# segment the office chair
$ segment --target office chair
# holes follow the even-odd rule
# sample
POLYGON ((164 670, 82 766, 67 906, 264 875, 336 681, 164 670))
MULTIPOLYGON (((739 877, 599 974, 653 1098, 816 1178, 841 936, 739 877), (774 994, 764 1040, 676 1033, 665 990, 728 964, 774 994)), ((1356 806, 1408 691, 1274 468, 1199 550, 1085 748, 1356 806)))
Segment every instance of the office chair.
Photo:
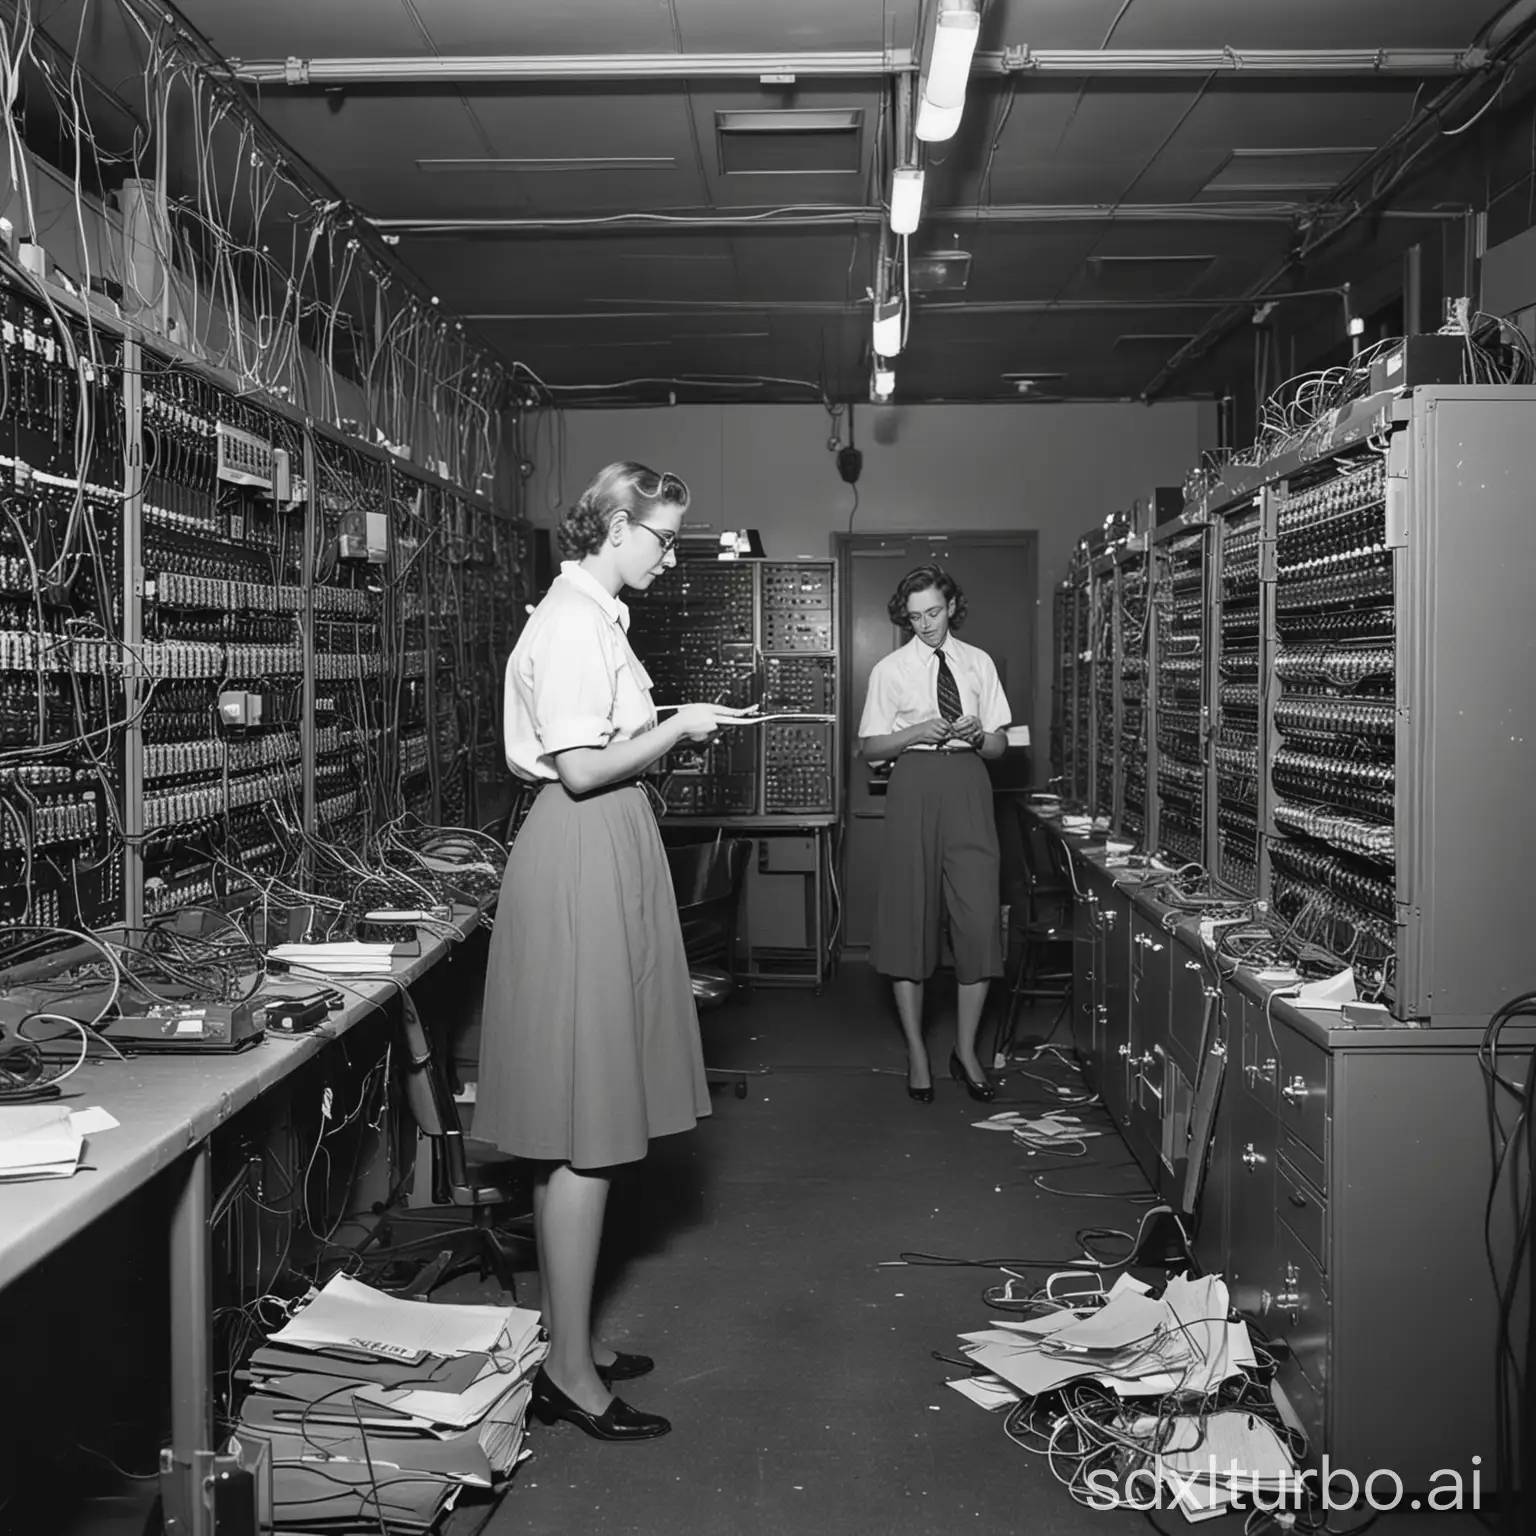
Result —
MULTIPOLYGON (((740 900, 753 844, 750 840, 718 838, 712 841, 669 846, 667 850, 696 1006, 700 1016, 723 1005, 736 990, 735 959, 739 930, 740 900)), ((706 1067, 709 1082, 732 1085, 738 1099, 747 1096, 747 1073, 706 1067)))
POLYGON ((367 1252, 368 1267, 419 1252, 437 1250, 424 1266, 400 1291, 403 1295, 422 1296, 446 1281, 473 1268, 484 1278, 493 1274, 515 1302, 517 1295, 513 1258, 515 1244, 534 1242, 526 1197, 515 1188, 515 1165, 508 1159, 481 1160, 472 1153, 463 1134, 454 1097, 414 1002, 402 992, 397 1031, 407 1103, 420 1131, 431 1141, 433 1209, 448 1208, 469 1213, 468 1225, 442 1225, 427 1234, 367 1252))
POLYGON ((1013 1050, 1015 1021, 1020 1003, 1049 1000, 1059 1003, 1047 1041, 1070 1009, 1073 983, 1072 948, 1074 941, 1070 872, 1066 870, 1054 840, 1030 819, 1022 829, 1022 922, 1019 903, 1015 903, 1013 929, 1021 938, 1021 953, 1005 1012, 998 1022, 994 1042, 994 1059, 1005 1058, 1013 1050))

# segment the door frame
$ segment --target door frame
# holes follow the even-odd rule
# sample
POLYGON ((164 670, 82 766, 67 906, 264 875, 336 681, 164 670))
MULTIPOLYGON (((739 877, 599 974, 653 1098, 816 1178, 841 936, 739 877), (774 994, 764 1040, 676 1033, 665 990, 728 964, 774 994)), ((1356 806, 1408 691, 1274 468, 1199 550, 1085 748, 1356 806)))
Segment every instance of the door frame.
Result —
MULTIPOLYGON (((1039 611, 1039 533, 1033 529, 973 529, 941 532, 918 530, 875 529, 854 532, 836 531, 833 536, 838 586, 838 661, 842 748, 840 767, 844 787, 838 812, 838 843, 834 858, 839 891, 839 931, 843 925, 842 903, 848 890, 846 861, 851 808, 852 767, 857 746, 858 710, 862 703, 852 697, 853 644, 852 565, 856 549, 875 547, 885 542, 930 546, 936 556, 946 547, 986 545, 1018 546, 1027 549, 1029 575, 1024 598, 1030 602, 1034 628, 1023 718, 1031 724, 1031 752, 1037 750, 1033 735, 1040 638, 1039 611)), ((1016 704, 1014 719, 1021 718, 1016 704)))

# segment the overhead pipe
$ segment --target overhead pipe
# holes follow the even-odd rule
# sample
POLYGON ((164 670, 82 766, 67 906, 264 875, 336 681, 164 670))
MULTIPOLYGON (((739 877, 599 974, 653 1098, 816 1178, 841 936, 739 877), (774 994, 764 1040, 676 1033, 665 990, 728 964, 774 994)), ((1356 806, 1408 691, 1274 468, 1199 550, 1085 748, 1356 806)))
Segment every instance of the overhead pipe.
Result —
MULTIPOLYGON (((562 235, 613 231, 676 233, 691 231, 710 233, 746 229, 852 227, 884 222, 885 208, 879 205, 795 208, 769 214, 725 211, 693 214, 638 212, 611 215, 521 216, 452 219, 378 218, 367 221, 371 228, 390 238, 471 235, 562 235)), ((1249 223, 1295 223, 1311 212, 1309 205, 1294 203, 1211 203, 1175 204, 1098 204, 963 206, 928 210, 924 216, 930 225, 1071 223, 1076 222, 1245 224, 1249 223)), ((1425 222, 1452 221, 1465 217, 1465 208, 1387 209, 1377 217, 1425 222)))
MULTIPOLYGON (((228 61, 229 76, 242 83, 267 87, 320 87, 359 84, 600 81, 747 78, 791 81, 801 78, 862 78, 915 73, 919 65, 909 49, 808 52, 319 57, 228 61)), ((1417 78, 1474 73, 1486 65, 1487 49, 1250 49, 1224 45, 1206 49, 1078 50, 1034 50, 1025 45, 974 55, 972 75, 1058 74, 1073 75, 1284 77, 1348 76, 1417 78)))

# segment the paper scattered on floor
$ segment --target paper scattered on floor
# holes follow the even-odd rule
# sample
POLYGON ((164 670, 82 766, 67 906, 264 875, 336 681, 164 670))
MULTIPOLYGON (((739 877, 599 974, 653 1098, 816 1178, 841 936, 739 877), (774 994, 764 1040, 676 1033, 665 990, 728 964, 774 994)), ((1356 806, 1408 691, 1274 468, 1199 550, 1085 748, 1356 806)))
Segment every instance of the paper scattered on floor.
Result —
POLYGON ((1019 1400, 1019 1394, 1010 1386, 994 1377, 981 1376, 948 1380, 947 1385, 987 1411, 994 1411, 1011 1406, 1019 1400))
POLYGON ((1046 1394, 1079 1380, 1100 1382, 1124 1402, 1111 1418, 1134 1457, 1136 1444, 1144 1445, 1143 1462, 1169 1490, 1171 1502, 1192 1522, 1224 1514, 1239 1494, 1278 1489, 1296 1474, 1292 1452, 1272 1423, 1240 1408, 1207 1413, 1203 1408, 1226 1381, 1258 1365, 1246 1324, 1229 1319, 1230 1295, 1221 1277, 1174 1276, 1158 1295, 1142 1282, 1122 1273, 1099 1306, 1068 1306, 1034 1317, 993 1321, 989 1326, 959 1335, 963 1351, 984 1374, 946 1384, 989 1411, 1046 1394), (1180 1400, 1192 1406, 1188 1415, 1169 1412, 1180 1400), (1137 1401, 1149 1398, 1165 1399, 1148 1412, 1137 1401))
POLYGON ((1102 1128, 1087 1125, 1078 1117, 1068 1114, 1046 1114, 1026 1116, 1017 1111, 1004 1111, 972 1124, 973 1128, 1010 1134, 1023 1144, 1036 1148, 1069 1144, 1104 1135, 1102 1128))
POLYGON ((1064 1311, 960 1336, 964 1349, 981 1366, 1031 1397, 1079 1377, 1095 1378, 1125 1396, 1174 1391, 1205 1395, 1255 1361, 1244 1324, 1226 1322, 1229 1305, 1228 1289, 1218 1277, 1180 1277, 1171 1278, 1160 1297, 1154 1297, 1136 1283, 1115 1286, 1104 1306, 1090 1310, 1064 1311))

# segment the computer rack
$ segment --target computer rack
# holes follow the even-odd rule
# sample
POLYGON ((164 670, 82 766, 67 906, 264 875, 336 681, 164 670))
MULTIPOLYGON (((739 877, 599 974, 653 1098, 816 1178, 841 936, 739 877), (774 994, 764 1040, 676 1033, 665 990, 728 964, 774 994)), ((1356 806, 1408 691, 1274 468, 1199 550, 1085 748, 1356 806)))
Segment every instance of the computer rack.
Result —
MULTIPOLYGON (((1388 529, 1386 459, 1370 444, 1352 453, 1336 455, 1289 478, 1275 496, 1273 558, 1265 574, 1273 585, 1275 690, 1267 705, 1273 743, 1267 837, 1269 890, 1277 912, 1301 934, 1316 937, 1332 952, 1350 957, 1362 985, 1384 995, 1395 988, 1397 929, 1398 578, 1406 557, 1408 530, 1388 529)), ((1439 509, 1423 509, 1433 521, 1439 509)))
POLYGON ((1052 786, 1061 789, 1069 782, 1072 744, 1070 734, 1074 711, 1072 696, 1074 673, 1070 646, 1073 628, 1073 590, 1069 582, 1058 583, 1052 595, 1052 678, 1049 759, 1052 786))
POLYGON ((1069 579, 1073 598, 1071 616, 1071 712, 1068 731, 1070 768, 1065 788, 1068 799, 1074 804, 1087 805, 1092 781, 1092 694, 1093 672, 1092 629, 1092 591, 1086 565, 1079 565, 1069 579))
POLYGON ((696 552, 685 547, 677 569, 631 600, 631 641, 651 677, 657 703, 716 702, 740 707, 760 703, 763 715, 825 716, 831 719, 787 719, 723 733, 711 744, 681 746, 660 764, 659 783, 670 818, 797 824, 835 816, 840 806, 838 617, 835 566, 831 561, 720 561, 711 546, 696 552))
MULTIPOLYGON (((1358 400, 1284 456, 1228 475, 1183 516, 1212 524, 1216 611, 1211 633, 1214 749, 1205 773, 1213 873, 1227 892, 1266 899, 1293 945, 1310 945, 1354 969, 1358 990, 1399 1020, 1424 1025, 1480 1026, 1499 1004, 1528 986, 1529 928, 1521 886, 1533 852, 1522 807, 1536 761, 1536 706, 1524 622, 1529 569, 1536 568, 1536 520, 1528 515, 1529 445, 1536 437, 1536 387, 1436 384, 1358 400)), ((1171 739, 1189 740, 1188 710, 1168 708, 1160 676, 1155 708, 1159 757, 1158 843, 1170 852, 1166 752, 1171 739)))
POLYGON ((1166 849, 1179 863, 1195 857, 1202 840, 1195 834, 1203 801, 1200 783, 1203 728, 1206 712, 1206 609, 1209 566, 1207 529, 1181 520, 1160 526, 1152 535, 1151 720, 1147 732, 1147 773, 1153 788, 1146 847, 1166 849))
POLYGON ((252 395, 228 376, 58 290, 43 295, 19 278, 0 279, 0 322, 7 387, 0 395, 0 766, 0 925, 131 926, 192 904, 245 902, 304 865, 316 837, 350 844, 402 812, 456 823, 469 811, 451 691, 441 712, 433 699, 432 658, 467 656, 459 568, 472 554, 484 563, 485 707, 476 723, 503 779, 499 753, 499 665, 511 648, 518 546, 496 508, 346 433, 314 423, 285 403, 252 395))
POLYGON ((1149 672, 1151 615, 1149 565, 1145 535, 1138 535, 1117 555, 1116 612, 1119 689, 1119 764, 1117 809, 1113 822, 1116 831, 1139 842, 1145 840, 1148 824, 1148 732, 1150 677, 1149 672))
POLYGON ((121 339, 103 335, 12 285, 0 290, 0 333, 6 383, 0 403, 0 756, 7 770, 0 781, 0 924, 97 925, 121 919, 124 908, 123 865, 126 702, 118 681, 124 669, 122 618, 126 572, 122 509, 131 474, 123 430, 124 353, 121 339))
POLYGON ((1261 728, 1267 697, 1273 685, 1272 591, 1261 579, 1261 556, 1267 560, 1271 547, 1269 493, 1264 490, 1221 511, 1215 519, 1220 574, 1216 623, 1212 626, 1214 707, 1212 871, 1221 887, 1234 895, 1256 897, 1260 892, 1260 830, 1266 777, 1262 771, 1261 728))
POLYGON ((1090 570, 1091 732, 1091 784, 1090 807, 1094 815, 1108 819, 1115 816, 1119 766, 1118 698, 1119 694, 1118 638, 1116 591, 1116 568, 1113 555, 1105 554, 1095 560, 1090 570))

